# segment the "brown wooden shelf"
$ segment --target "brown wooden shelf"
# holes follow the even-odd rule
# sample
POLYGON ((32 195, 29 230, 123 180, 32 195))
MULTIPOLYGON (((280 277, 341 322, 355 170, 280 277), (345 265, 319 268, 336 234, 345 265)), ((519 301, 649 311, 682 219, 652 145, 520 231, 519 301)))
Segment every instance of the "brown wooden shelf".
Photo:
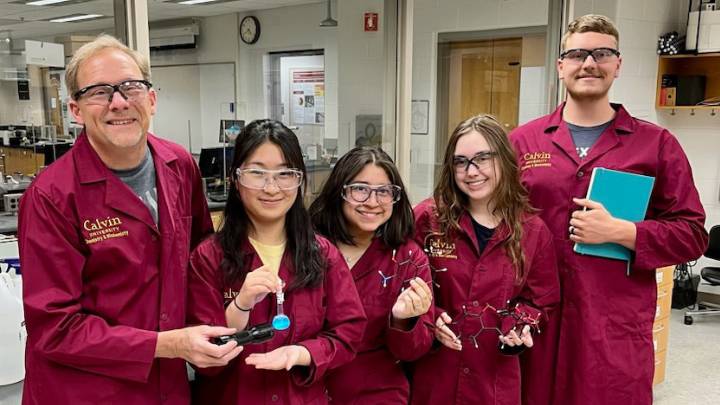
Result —
POLYGON ((708 106, 702 105, 704 106, 656 106, 656 109, 663 110, 710 110, 714 109, 716 110, 720 110, 720 106, 708 106))
POLYGON ((656 86, 656 109, 667 110, 675 109, 678 110, 705 110, 720 109, 720 106, 669 106, 660 104, 660 98, 662 77, 667 74, 676 75, 698 75, 705 76, 706 80, 705 89, 705 99, 713 98, 720 96, 720 52, 699 54, 663 55, 658 56, 658 68, 656 86))
POLYGON ((659 57, 663 59, 673 59, 692 58, 715 57, 720 57, 720 52, 714 52, 710 53, 701 53, 696 55, 694 54, 687 54, 665 55, 660 55, 659 57))

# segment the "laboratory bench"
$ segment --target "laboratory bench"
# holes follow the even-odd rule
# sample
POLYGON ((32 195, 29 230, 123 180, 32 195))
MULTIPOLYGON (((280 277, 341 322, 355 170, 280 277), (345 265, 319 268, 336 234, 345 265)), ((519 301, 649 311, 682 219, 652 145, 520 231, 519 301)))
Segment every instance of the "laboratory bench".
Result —
POLYGON ((55 142, 49 142, 41 141, 31 145, 7 146, 0 146, 0 155, 4 155, 4 161, 1 162, 0 166, 4 166, 0 170, 4 174, 21 173, 27 175, 33 175, 37 173, 38 169, 51 163, 68 151, 73 144, 61 141, 55 142))

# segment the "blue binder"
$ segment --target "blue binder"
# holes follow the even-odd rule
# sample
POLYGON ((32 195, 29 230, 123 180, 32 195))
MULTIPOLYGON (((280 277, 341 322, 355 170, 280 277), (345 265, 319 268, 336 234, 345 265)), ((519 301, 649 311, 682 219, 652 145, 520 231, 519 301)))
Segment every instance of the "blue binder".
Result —
MULTIPOLYGON (((644 221, 654 183, 655 177, 597 167, 593 171, 587 195, 588 199, 601 203, 613 217, 627 220, 633 222, 644 221)), ((627 261, 631 260, 631 254, 630 250, 618 244, 613 243, 593 244, 576 243, 573 250, 577 253, 627 261)))

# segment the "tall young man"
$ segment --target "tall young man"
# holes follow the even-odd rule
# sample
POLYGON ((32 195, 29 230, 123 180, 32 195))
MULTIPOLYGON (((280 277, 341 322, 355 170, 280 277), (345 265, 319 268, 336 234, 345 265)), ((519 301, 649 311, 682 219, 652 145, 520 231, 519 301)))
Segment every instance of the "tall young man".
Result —
MULTIPOLYGON (((534 364, 544 355, 544 367, 555 370, 554 379, 530 378, 524 402, 564 404, 651 404, 654 363, 652 333, 656 304, 655 268, 694 260, 704 252, 708 235, 704 227, 705 216, 685 153, 674 136, 660 126, 632 117, 620 104, 610 104, 608 92, 621 70, 618 30, 607 17, 588 14, 570 23, 562 44, 563 51, 557 62, 557 71, 567 90, 566 101, 553 112, 516 129, 511 136, 520 164, 523 182, 529 190, 532 205, 540 209, 541 216, 554 234, 558 256, 562 293, 562 303, 559 324, 542 337, 548 344, 539 343, 532 353, 534 364), (645 221, 635 223, 612 217, 600 203, 585 199, 592 172, 596 166, 656 177, 645 221), (610 242, 620 244, 632 251, 631 274, 626 276, 626 262, 574 253, 573 247, 576 242, 595 244, 610 242)), ((530 367, 525 373, 539 373, 530 367)))

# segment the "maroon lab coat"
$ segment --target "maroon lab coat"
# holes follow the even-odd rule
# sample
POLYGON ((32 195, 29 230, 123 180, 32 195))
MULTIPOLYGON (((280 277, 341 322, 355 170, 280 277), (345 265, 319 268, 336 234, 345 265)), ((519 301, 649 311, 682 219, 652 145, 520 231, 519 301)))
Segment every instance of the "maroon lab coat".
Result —
POLYGON ((687 158, 675 137, 666 130, 648 122, 633 118, 621 105, 612 105, 617 112, 614 120, 601 135, 583 160, 579 158, 567 126, 562 118, 563 104, 555 112, 516 129, 510 136, 518 155, 523 183, 529 188, 532 205, 541 210, 540 214, 553 233, 558 256, 562 290, 562 301, 555 382, 544 384, 555 386, 554 403, 566 405, 579 404, 650 404, 652 400, 653 356, 652 329, 656 308, 655 268, 689 261, 701 256, 707 244, 707 234, 704 228, 705 215, 696 190, 687 158), (573 252, 574 243, 568 239, 569 220, 573 211, 579 208, 571 201, 572 197, 586 197, 593 167, 602 167, 653 176, 655 180, 646 219, 637 224, 636 251, 633 258, 631 275, 626 277, 626 262, 577 254, 573 252))
POLYGON ((333 403, 345 405, 356 404, 408 404, 409 384, 399 361, 412 361, 423 355, 429 350, 433 340, 433 316, 432 309, 417 318, 411 330, 405 331, 390 326, 391 310, 403 287, 407 287, 409 280, 417 276, 430 283, 431 279, 427 256, 412 239, 395 250, 384 244, 380 238, 375 238, 369 247, 351 270, 358 291, 368 320, 368 324, 358 351, 357 357, 351 362, 332 371, 327 378, 328 392, 333 403))
POLYGON ((422 242, 430 261, 436 284, 435 289, 436 315, 446 311, 454 321, 461 321, 454 329, 462 335, 462 351, 455 351, 437 343, 437 347, 416 362, 411 397, 413 404, 483 404, 516 405, 520 403, 520 365, 518 356, 506 356, 498 350, 498 332, 488 331, 477 334, 477 346, 468 338, 484 327, 498 326, 488 312, 482 318, 461 316, 464 306, 470 314, 478 315, 487 304, 499 309, 505 308, 508 300, 519 299, 522 309, 541 317, 558 304, 560 295, 555 253, 550 232, 537 216, 525 215, 522 219, 523 234, 521 244, 525 260, 525 276, 519 284, 515 281, 515 271, 502 243, 510 233, 505 223, 499 225, 482 253, 478 255, 478 243, 469 215, 466 211, 460 219, 461 232, 451 232, 449 236, 439 235, 434 212, 434 201, 427 199, 415 208, 417 229, 416 240, 422 242))
MULTIPOLYGON (((317 287, 285 291, 284 311, 291 320, 291 327, 284 331, 277 331, 272 339, 264 343, 246 345, 242 353, 225 368, 199 369, 193 392, 193 402, 200 404, 328 404, 324 379, 327 372, 353 360, 367 322, 364 312, 350 273, 339 251, 327 239, 317 236, 322 256, 328 261, 323 283, 317 287), (312 365, 308 367, 295 366, 290 370, 259 370, 244 363, 248 354, 269 352, 279 347, 295 344, 308 348, 312 358, 312 365)), ((219 268, 224 254, 216 238, 209 238, 193 252, 190 264, 188 322, 226 326, 225 307, 240 290, 242 281, 226 285, 219 268)), ((270 294, 255 306, 250 313, 249 326, 270 322, 276 313, 275 294, 270 294)), ((288 286, 293 281, 292 255, 286 250, 280 265, 279 275, 288 286)), ((249 269, 257 269, 263 262, 246 238, 241 245, 249 269)))
POLYGON ((173 404, 190 403, 185 363, 182 359, 154 359, 157 332, 183 327, 185 322, 186 272, 190 249, 213 230, 198 169, 189 153, 177 145, 149 135, 148 142, 154 161, 157 183, 159 227, 155 225, 150 212, 137 195, 104 165, 83 133, 69 152, 40 174, 21 199, 19 221, 19 245, 24 281, 24 307, 28 333, 23 404, 90 404, 113 403, 154 404, 164 401, 173 404))

